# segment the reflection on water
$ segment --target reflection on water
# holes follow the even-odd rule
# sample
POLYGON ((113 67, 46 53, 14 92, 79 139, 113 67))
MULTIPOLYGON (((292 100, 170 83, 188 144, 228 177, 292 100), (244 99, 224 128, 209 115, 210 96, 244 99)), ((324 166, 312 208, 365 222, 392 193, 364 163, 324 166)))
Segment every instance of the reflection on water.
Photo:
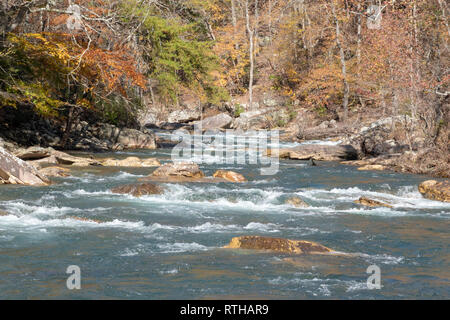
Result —
MULTIPOLYGON (((450 204, 423 199, 417 190, 417 185, 427 178, 388 172, 365 172, 334 163, 320 163, 318 167, 310 167, 307 162, 282 161, 278 175, 261 177, 258 166, 226 165, 227 169, 243 173, 250 181, 242 184, 167 184, 165 194, 138 198, 108 192, 112 187, 136 181, 152 172, 154 168, 104 168, 74 169, 72 177, 60 179, 51 187, 39 188, 2 186, 0 190, 0 210, 9 211, 9 215, 0 217, 0 298, 150 299, 217 298, 250 299, 254 298, 319 299, 415 298, 438 299, 450 298, 450 222, 450 204), (241 251, 222 249, 232 237, 242 235, 261 235, 314 241, 352 256, 294 256, 271 253, 241 251), (82 290, 74 292, 65 289, 66 269, 70 265, 79 265, 82 273, 82 290), (366 268, 374 263, 382 269, 382 290, 368 290, 366 268), (361 195, 389 202, 394 208, 365 208, 353 203, 361 195), (299 209, 286 204, 286 199, 297 195, 310 204, 309 208, 299 209)), ((115 153, 114 157, 138 156, 159 158, 164 164, 171 150, 156 150, 115 153)), ((200 165, 207 175, 224 166, 200 165)), ((96 157, 107 157, 113 154, 103 154, 96 157)))

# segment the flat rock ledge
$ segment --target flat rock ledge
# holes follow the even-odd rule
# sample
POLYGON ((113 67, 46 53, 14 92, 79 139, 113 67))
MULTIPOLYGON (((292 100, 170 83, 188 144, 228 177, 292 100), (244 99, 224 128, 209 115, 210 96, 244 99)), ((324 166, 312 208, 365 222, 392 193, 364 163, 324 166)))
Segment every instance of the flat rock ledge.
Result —
POLYGON ((39 172, 37 170, 35 167, 29 164, 10 153, 5 150, 4 148, 0 147, 0 184, 16 184, 20 185, 41 186, 46 186, 50 184, 49 180, 46 176, 39 172))
POLYGON ((302 145, 292 148, 287 148, 275 150, 268 150, 266 155, 272 157, 278 157, 283 159, 300 160, 331 161, 356 160, 358 156, 355 148, 349 145, 339 145, 335 146, 321 145, 302 145))
POLYGON ((298 240, 292 240, 280 238, 275 238, 256 236, 244 236, 233 238, 230 243, 223 248, 235 249, 262 250, 294 254, 327 254, 334 253, 335 251, 320 244, 314 242, 298 240))

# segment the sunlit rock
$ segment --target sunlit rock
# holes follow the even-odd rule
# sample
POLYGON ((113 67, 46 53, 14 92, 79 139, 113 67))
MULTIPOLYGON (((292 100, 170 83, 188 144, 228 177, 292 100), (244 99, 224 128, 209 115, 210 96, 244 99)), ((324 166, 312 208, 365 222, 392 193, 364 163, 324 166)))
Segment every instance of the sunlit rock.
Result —
POLYGON ((197 164, 189 162, 177 162, 175 163, 168 163, 161 166, 155 170, 152 174, 153 177, 180 177, 196 179, 202 179, 205 175, 199 168, 197 164))
POLYGON ((246 182, 247 180, 243 175, 232 171, 218 170, 213 175, 214 178, 221 178, 226 180, 230 182, 246 182))
POLYGON ((335 252, 335 251, 317 243, 307 241, 265 237, 257 236, 244 236, 240 237, 236 237, 231 240, 230 244, 223 248, 237 249, 266 250, 286 253, 299 254, 323 254, 335 252))
POLYGON ((0 184, 15 184, 37 186, 44 186, 49 184, 50 182, 47 177, 37 171, 35 167, 18 158, 5 150, 4 148, 0 147, 0 184))
POLYGON ((360 199, 355 201, 355 203, 370 207, 383 207, 392 208, 392 206, 388 204, 378 201, 370 199, 366 197, 361 197, 360 199))
POLYGON ((449 180, 440 182, 433 180, 429 180, 424 182, 419 185, 419 191, 424 197, 429 199, 434 200, 445 202, 450 202, 450 184, 449 180))
POLYGON ((149 159, 141 159, 137 157, 129 157, 127 158, 122 160, 112 159, 106 159, 100 162, 103 166, 116 167, 150 167, 161 166, 160 162, 156 159, 151 158, 149 159))
POLYGON ((66 168, 58 167, 45 167, 47 168, 40 169, 39 172, 44 175, 48 177, 66 177, 70 176, 70 169, 66 168))

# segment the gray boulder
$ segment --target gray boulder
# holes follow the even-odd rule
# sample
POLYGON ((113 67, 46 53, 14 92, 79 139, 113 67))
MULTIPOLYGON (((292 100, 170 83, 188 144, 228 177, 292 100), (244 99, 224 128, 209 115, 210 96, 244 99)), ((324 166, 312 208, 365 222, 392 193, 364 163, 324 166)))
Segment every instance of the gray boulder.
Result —
POLYGON ((202 130, 206 130, 223 129, 229 128, 233 120, 232 117, 225 113, 221 113, 214 116, 206 118, 201 121, 196 122, 195 125, 200 126, 201 126, 202 130))
POLYGON ((47 177, 42 174, 38 172, 36 168, 13 155, 5 150, 4 148, 0 147, 0 184, 15 184, 37 186, 44 186, 49 184, 50 182, 47 177))

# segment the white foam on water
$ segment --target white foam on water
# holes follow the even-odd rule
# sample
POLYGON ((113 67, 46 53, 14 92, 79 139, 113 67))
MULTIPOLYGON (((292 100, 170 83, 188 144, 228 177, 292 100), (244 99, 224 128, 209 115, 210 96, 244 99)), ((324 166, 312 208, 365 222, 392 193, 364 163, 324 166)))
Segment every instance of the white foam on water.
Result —
POLYGON ((278 228, 281 226, 271 223, 266 224, 255 222, 251 222, 245 226, 244 229, 247 230, 259 231, 272 232, 279 232, 278 228))
POLYGON ((387 265, 396 265, 400 264, 404 262, 405 258, 402 256, 397 257, 386 254, 382 254, 372 255, 361 253, 356 253, 355 255, 363 258, 369 261, 370 262, 375 262, 387 265))
POLYGON ((392 209, 386 208, 354 208, 347 210, 340 210, 340 212, 376 214, 379 213, 386 215, 407 215, 409 211, 398 211, 397 209, 445 209, 450 215, 450 203, 447 203, 425 199, 417 190, 416 186, 401 187, 395 194, 391 190, 381 191, 375 191, 363 190, 357 187, 345 188, 334 188, 330 190, 319 189, 299 190, 296 194, 307 199, 319 202, 323 202, 333 204, 337 202, 344 203, 351 203, 363 196, 386 203, 392 206, 392 209))
POLYGON ((202 251, 206 251, 211 249, 203 245, 193 242, 191 243, 175 243, 159 244, 157 248, 161 249, 161 253, 174 253, 189 252, 202 251))
POLYGON ((179 272, 179 270, 177 269, 173 269, 169 270, 165 270, 158 272, 161 274, 167 274, 171 275, 178 274, 179 272))
POLYGON ((112 221, 101 223, 91 220, 80 220, 72 218, 42 220, 36 217, 29 215, 23 215, 19 216, 13 215, 8 215, 6 216, 0 216, 0 226, 5 227, 9 229, 14 228, 21 230, 37 230, 45 228, 66 228, 79 230, 81 228, 116 228, 134 230, 145 230, 144 222, 141 221, 137 222, 124 221, 116 219, 112 221))

